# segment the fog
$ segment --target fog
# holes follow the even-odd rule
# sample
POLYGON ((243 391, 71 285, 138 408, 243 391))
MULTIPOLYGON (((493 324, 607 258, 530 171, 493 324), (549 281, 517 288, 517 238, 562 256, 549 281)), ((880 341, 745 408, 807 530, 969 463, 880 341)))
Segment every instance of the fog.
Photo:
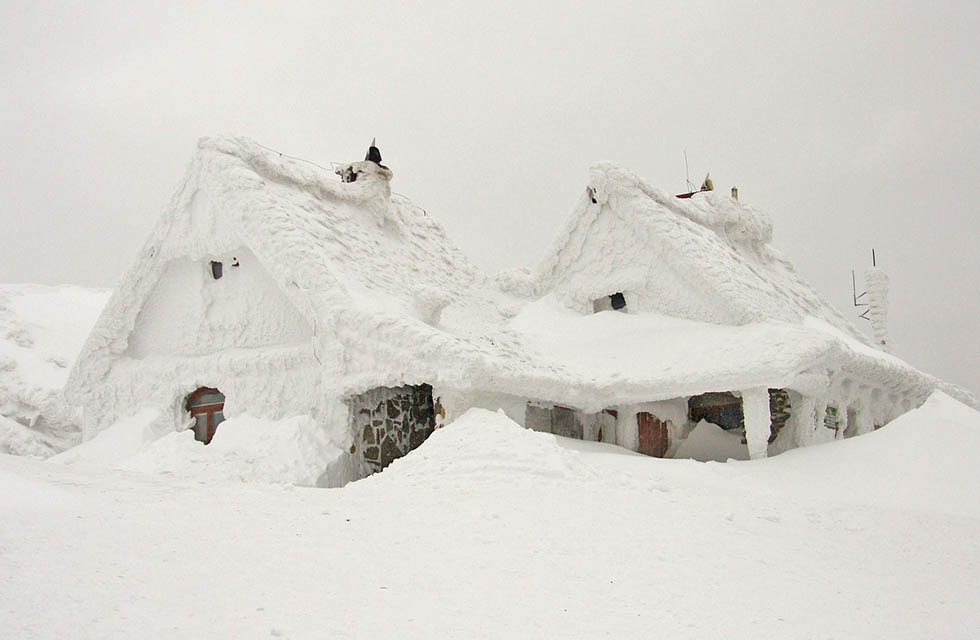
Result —
POLYGON ((980 50, 980 9, 974 0, 900 8, 884 3, 797 2, 773 7, 765 3, 492 3, 490 7, 457 2, 338 3, 321 1, 275 5, 212 2, 162 8, 138 3, 3 3, 0 45, 0 130, 3 142, 0 188, 0 281, 113 285, 127 267, 178 183, 201 135, 243 134, 280 151, 324 164, 360 159, 373 136, 395 175, 393 186, 440 220, 472 260, 487 271, 536 263, 584 188, 590 163, 607 159, 627 166, 656 186, 677 192, 685 189, 685 151, 697 185, 709 169, 718 190, 738 185, 741 200, 768 212, 775 222, 775 243, 824 297, 865 328, 851 304, 851 272, 870 265, 872 247, 891 278, 891 330, 895 353, 929 372, 980 392, 980 351, 975 334, 980 314, 980 226, 975 219, 980 195, 980 50))

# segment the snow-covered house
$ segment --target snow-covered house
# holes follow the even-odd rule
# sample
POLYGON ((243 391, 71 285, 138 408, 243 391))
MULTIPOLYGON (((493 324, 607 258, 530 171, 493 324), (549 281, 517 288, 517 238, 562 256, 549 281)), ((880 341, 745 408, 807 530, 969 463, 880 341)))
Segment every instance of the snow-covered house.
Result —
POLYGON ((763 214, 712 191, 681 201, 650 187, 624 168, 597 164, 564 231, 539 267, 487 277, 471 264, 428 213, 390 191, 391 171, 375 162, 359 162, 338 170, 344 181, 310 164, 293 161, 245 139, 203 139, 182 184, 134 263, 113 294, 73 368, 66 390, 87 439, 144 406, 159 410, 158 430, 192 429, 202 442, 221 437, 220 421, 244 413, 267 420, 270 429, 291 416, 306 415, 329 459, 317 484, 336 485, 377 470, 420 444, 434 428, 474 406, 501 410, 529 428, 608 443, 660 457, 766 456, 789 448, 869 431, 919 404, 938 386, 974 405, 974 399, 874 347, 797 276, 792 266, 769 246, 771 223, 763 214))

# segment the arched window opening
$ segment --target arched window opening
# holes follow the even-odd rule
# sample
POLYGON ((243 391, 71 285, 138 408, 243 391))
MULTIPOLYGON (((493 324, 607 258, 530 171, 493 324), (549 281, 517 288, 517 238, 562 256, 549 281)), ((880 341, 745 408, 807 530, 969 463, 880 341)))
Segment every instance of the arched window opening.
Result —
POLYGON ((739 430, 744 432, 744 418, 741 398, 730 392, 711 392, 690 397, 688 401, 688 410, 689 420, 696 424, 701 420, 705 420, 720 427, 725 430, 732 431, 739 430))
POLYGON ((201 387, 186 397, 184 407, 196 421, 192 427, 195 435, 195 439, 206 444, 210 443, 215 433, 218 424, 224 421, 223 409, 225 397, 217 388, 201 387))

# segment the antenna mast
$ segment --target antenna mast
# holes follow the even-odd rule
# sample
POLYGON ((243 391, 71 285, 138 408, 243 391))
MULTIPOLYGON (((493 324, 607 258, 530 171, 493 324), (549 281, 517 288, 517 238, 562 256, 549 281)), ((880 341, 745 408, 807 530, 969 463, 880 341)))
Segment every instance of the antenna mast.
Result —
POLYGON ((684 152, 685 165, 686 177, 686 183, 689 191, 694 192, 694 186, 691 182, 689 178, 689 172, 688 159, 687 154, 685 149, 684 152))

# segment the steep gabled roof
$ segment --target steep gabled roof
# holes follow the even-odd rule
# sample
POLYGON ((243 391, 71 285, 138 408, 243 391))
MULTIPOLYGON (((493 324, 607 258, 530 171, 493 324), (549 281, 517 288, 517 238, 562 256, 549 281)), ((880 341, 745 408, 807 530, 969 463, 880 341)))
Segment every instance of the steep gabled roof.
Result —
POLYGON ((338 313, 361 318, 367 315, 422 316, 464 294, 482 276, 448 239, 440 224, 402 196, 391 197, 387 180, 367 174, 355 183, 342 183, 331 173, 310 164, 294 161, 244 138, 203 138, 182 182, 134 262, 114 292, 79 357, 71 384, 97 380, 107 372, 111 358, 124 352, 136 318, 167 264, 178 257, 199 260, 233 251, 243 246, 251 250, 282 290, 323 338, 332 334, 338 313))
POLYGON ((652 187, 629 170, 605 162, 591 167, 588 187, 560 235, 535 273, 539 291, 555 290, 566 303, 578 307, 601 295, 613 293, 618 279, 624 289, 639 289, 643 309, 696 320, 739 325, 767 320, 799 321, 807 317, 818 317, 862 341, 867 339, 821 297, 799 276, 792 264, 770 245, 773 224, 766 215, 723 194, 705 191, 685 200, 652 187))

